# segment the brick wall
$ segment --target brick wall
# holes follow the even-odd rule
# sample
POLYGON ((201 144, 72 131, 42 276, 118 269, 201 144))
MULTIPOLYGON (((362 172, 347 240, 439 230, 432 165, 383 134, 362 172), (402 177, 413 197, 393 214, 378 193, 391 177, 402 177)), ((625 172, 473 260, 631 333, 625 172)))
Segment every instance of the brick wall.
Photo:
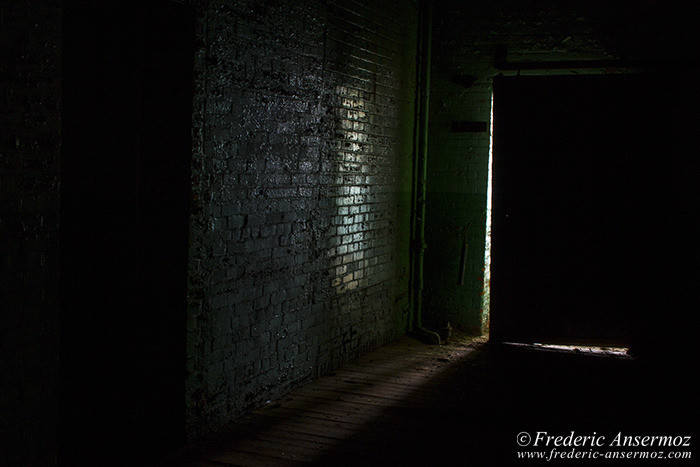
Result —
POLYGON ((0 453, 3 463, 25 462, 43 464, 55 463, 56 447, 56 404, 58 329, 58 233, 59 186, 60 24, 61 9, 56 1, 4 2, 0 5, 0 153, 0 453))
MULTIPOLYGON (((188 431, 194 437, 242 412, 405 332, 408 312, 408 263, 416 10, 415 2, 353 0, 189 1, 199 7, 193 124, 192 207, 189 261, 186 388, 188 431)), ((457 0, 435 3, 432 80, 426 273, 426 321, 450 320, 476 332, 480 321, 488 143, 488 133, 452 132, 452 121, 488 121, 495 45, 509 45, 509 60, 687 57, 695 29, 692 2, 626 1, 609 8, 609 2, 484 2, 457 0), (462 226, 470 222, 467 284, 456 286, 462 226), (455 75, 473 75, 475 84, 464 88, 455 75)), ((50 464, 56 461, 60 116, 61 2, 32 1, 0 4, 0 326, 0 449, 4 462, 50 464)), ((690 209, 694 183, 687 169, 680 196, 690 209)), ((669 261, 668 272, 677 271, 677 264, 669 261)), ((670 332, 682 327, 681 315, 670 332)))
MULTIPOLYGON (((425 295, 426 323, 438 325, 448 320, 479 333, 482 302, 489 132, 461 132, 453 130, 453 123, 466 121, 489 122, 492 79, 500 72, 493 67, 497 44, 508 46, 508 60, 550 61, 631 58, 671 58, 688 56, 691 45, 693 8, 690 2, 678 1, 671 4, 658 1, 628 2, 587 1, 583 2, 560 2, 545 0, 532 2, 454 0, 435 3, 434 11, 428 180, 425 275, 425 295), (465 285, 457 285, 463 226, 468 225, 468 258, 465 285), (473 78, 473 84, 465 86, 465 75, 473 78)), ((587 73, 618 73, 626 70, 601 69, 583 71, 587 73)), ((539 70, 521 74, 548 74, 539 70)), ((570 70, 557 73, 573 74, 570 70)))
POLYGON ((193 437, 236 415, 405 332, 408 309, 408 246, 414 75, 416 10, 413 2, 308 1, 212 1, 200 9, 196 63, 193 178, 193 213, 191 221, 187 367, 188 432, 193 437))

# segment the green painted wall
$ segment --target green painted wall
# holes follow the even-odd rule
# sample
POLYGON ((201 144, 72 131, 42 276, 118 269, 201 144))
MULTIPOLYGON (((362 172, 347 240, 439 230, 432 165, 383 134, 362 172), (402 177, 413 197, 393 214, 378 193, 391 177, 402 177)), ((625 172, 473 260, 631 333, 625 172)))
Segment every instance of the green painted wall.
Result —
MULTIPOLYGON (((500 72, 493 67, 497 45, 507 45, 509 61, 546 61, 668 57, 687 54, 688 43, 681 41, 688 27, 659 2, 580 2, 560 2, 549 0, 530 2, 452 0, 434 3, 427 194, 424 317, 425 326, 440 326, 449 321, 475 333, 480 333, 486 229, 486 199, 488 176, 489 132, 453 132, 453 122, 489 122, 493 78, 500 72), (457 285, 463 228, 468 224, 468 260, 464 285, 457 285), (661 18, 668 27, 659 28, 655 18, 661 18), (682 23, 674 29, 674 21, 682 23)), ((625 73, 624 69, 578 70, 584 73, 625 73)), ((522 74, 572 74, 572 70, 546 72, 537 70, 522 74)))

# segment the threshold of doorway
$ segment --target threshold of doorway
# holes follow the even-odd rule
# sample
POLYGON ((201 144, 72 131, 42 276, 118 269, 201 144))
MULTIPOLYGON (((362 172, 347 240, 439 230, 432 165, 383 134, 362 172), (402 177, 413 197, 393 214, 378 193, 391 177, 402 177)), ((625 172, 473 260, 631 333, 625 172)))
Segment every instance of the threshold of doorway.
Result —
POLYGON ((506 342, 502 343, 506 345, 535 350, 540 351, 570 353, 586 355, 602 357, 612 357, 630 359, 633 357, 628 353, 630 348, 624 347, 598 346, 587 345, 569 344, 528 343, 506 342))

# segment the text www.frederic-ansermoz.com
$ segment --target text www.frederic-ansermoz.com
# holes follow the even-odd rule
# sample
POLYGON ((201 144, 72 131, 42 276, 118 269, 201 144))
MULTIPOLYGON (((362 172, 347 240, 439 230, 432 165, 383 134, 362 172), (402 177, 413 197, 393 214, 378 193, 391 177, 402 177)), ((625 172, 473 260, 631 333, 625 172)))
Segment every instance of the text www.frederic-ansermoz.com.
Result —
POLYGON ((604 460, 623 459, 690 460, 692 456, 692 437, 688 435, 649 435, 627 434, 620 432, 613 435, 601 435, 595 432, 588 434, 578 434, 573 431, 565 434, 554 434, 544 431, 520 432, 516 438, 517 445, 521 448, 516 453, 518 459, 535 459, 549 461, 572 459, 581 459, 604 460))

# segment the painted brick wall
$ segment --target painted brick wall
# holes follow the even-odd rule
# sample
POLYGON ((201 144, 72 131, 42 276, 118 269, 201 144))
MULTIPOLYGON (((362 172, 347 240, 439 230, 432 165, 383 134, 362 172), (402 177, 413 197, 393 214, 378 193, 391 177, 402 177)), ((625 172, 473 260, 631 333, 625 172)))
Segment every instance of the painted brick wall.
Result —
POLYGON ((193 437, 285 391, 405 332, 408 306, 408 246, 414 77, 416 8, 412 1, 306 1, 212 1, 200 8, 194 121, 193 212, 191 223, 187 366, 188 432, 193 437))
POLYGON ((0 6, 0 450, 1 463, 25 462, 40 465, 55 462, 56 448, 56 394, 58 358, 58 240, 60 117, 60 4, 50 1, 2 2, 0 6))
MULTIPOLYGON (((492 79, 499 73, 493 66, 497 44, 508 46, 508 60, 548 61, 629 58, 670 58, 688 56, 692 42, 691 2, 630 1, 610 2, 599 1, 561 2, 545 0, 532 2, 452 0, 435 3, 434 10, 427 210, 425 277, 426 322, 437 326, 447 320, 461 325, 473 332, 479 332, 482 301, 489 133, 457 132, 452 130, 452 122, 468 121, 489 122, 492 79), (469 249, 466 280, 463 286, 457 284, 462 237, 461 229, 468 224, 469 249), (473 77, 474 83, 466 88, 460 75, 473 77)), ((625 70, 586 70, 586 73, 613 73, 625 70)), ((547 74, 542 71, 524 71, 523 74, 547 74)))

